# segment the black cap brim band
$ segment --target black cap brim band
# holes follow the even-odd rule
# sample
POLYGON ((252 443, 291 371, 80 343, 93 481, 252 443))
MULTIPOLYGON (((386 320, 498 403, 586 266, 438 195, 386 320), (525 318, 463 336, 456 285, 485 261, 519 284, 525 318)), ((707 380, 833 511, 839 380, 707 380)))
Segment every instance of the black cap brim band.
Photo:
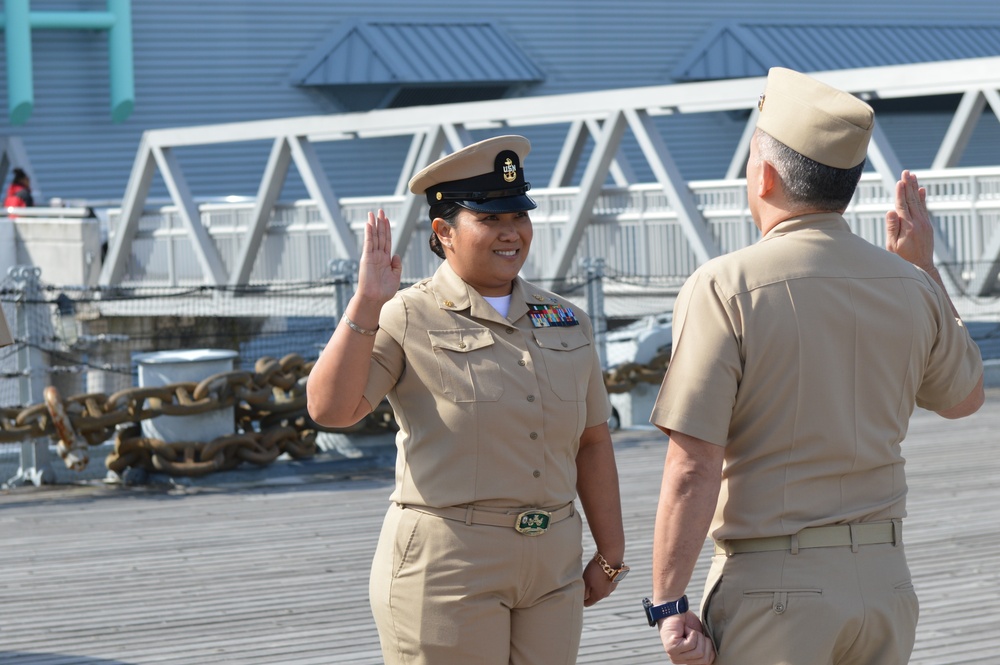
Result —
POLYGON ((450 201, 469 210, 480 213, 508 213, 525 211, 537 208, 536 201, 524 194, 513 196, 487 199, 465 200, 456 200, 450 201))

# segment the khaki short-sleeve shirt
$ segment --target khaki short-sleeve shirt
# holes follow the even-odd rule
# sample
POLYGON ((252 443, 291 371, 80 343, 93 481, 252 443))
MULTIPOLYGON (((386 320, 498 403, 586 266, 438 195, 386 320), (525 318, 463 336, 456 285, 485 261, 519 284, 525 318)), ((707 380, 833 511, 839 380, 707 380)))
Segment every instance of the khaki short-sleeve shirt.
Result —
POLYGON ((983 370, 979 349, 951 312, 945 294, 928 275, 898 257, 854 235, 841 215, 821 213, 781 222, 757 244, 706 263, 689 278, 675 302, 672 357, 651 417, 654 424, 726 447, 723 485, 711 534, 718 540, 788 535, 808 526, 904 517, 906 487, 900 446, 915 404, 936 411, 956 405, 974 389, 983 370))
POLYGON ((391 499, 399 503, 439 507, 470 504, 508 508, 561 506, 576 499, 576 456, 583 429, 606 422, 611 413, 588 317, 568 302, 521 279, 515 280, 508 316, 503 317, 444 262, 434 276, 400 292, 382 309, 365 397, 374 406, 387 394, 398 424, 396 482, 391 499), (554 319, 570 311, 570 325, 537 327, 528 312, 533 305, 549 307, 554 319))

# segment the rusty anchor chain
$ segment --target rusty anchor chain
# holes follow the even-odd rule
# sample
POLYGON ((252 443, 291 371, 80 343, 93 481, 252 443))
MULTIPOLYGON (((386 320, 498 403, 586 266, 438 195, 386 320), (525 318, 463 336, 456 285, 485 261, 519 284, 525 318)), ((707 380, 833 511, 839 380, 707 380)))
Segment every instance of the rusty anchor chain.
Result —
POLYGON ((609 393, 622 393, 629 392, 637 385, 641 383, 658 384, 662 383, 670 357, 670 352, 666 351, 656 355, 646 365, 635 363, 624 363, 616 366, 604 372, 604 381, 609 393))
MULTIPOLYGON (((245 462, 265 467, 284 453, 297 460, 315 456, 317 432, 385 431, 395 428, 392 411, 384 401, 365 419, 350 428, 325 428, 314 423, 306 413, 305 383, 313 364, 294 353, 279 359, 264 356, 256 361, 253 371, 231 371, 210 376, 197 383, 188 382, 156 387, 131 388, 109 395, 91 392, 63 399, 52 385, 44 389, 44 402, 23 408, 0 408, 0 443, 12 443, 47 436, 57 441, 57 450, 68 469, 83 470, 89 462, 87 449, 114 438, 114 451, 104 460, 107 468, 119 474, 130 467, 182 476, 202 476, 217 471, 233 469, 245 462), (229 407, 234 408, 234 433, 207 442, 169 442, 142 436, 140 421, 163 415, 174 416, 194 415, 229 407)), ((671 355, 665 351, 644 364, 624 363, 604 372, 604 380, 610 394, 628 392, 641 383, 660 384, 671 355)))
POLYGON ((114 438, 114 451, 104 460, 108 469, 120 474, 130 467, 192 477, 232 469, 245 462, 261 466, 268 465, 284 453, 295 459, 308 459, 316 454, 316 438, 318 431, 345 432, 392 429, 392 411, 383 402, 367 418, 351 428, 323 428, 307 417, 305 383, 313 364, 294 353, 277 360, 266 356, 257 360, 253 371, 236 371, 214 374, 197 383, 185 382, 156 387, 129 388, 112 394, 86 393, 63 399, 53 385, 44 390, 44 402, 21 409, 0 408, 0 443, 11 443, 47 436, 57 441, 57 451, 68 468, 79 471, 89 464, 88 448, 114 438), (207 442, 169 442, 141 435, 141 421, 162 415, 177 416, 194 415, 229 407, 234 409, 234 432, 207 442))

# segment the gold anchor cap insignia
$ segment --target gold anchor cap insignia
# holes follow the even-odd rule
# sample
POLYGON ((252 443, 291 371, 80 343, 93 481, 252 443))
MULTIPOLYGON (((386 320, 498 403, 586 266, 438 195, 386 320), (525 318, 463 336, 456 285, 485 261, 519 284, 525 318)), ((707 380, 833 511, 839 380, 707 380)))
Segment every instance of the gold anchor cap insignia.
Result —
POLYGON ((512 159, 509 157, 505 159, 503 169, 503 178, 506 182, 510 183, 515 181, 517 177, 517 168, 512 159))

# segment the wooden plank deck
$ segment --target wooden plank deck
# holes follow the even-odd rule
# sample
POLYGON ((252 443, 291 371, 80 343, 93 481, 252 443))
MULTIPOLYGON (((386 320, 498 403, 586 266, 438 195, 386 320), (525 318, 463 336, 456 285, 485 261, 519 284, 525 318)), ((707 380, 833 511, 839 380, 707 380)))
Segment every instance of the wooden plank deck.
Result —
MULTIPOLYGON (((367 602, 368 569, 392 481, 388 470, 319 464, 320 474, 307 463, 284 475, 262 472, 256 480, 206 479, 191 487, 121 488, 96 485, 17 489, 0 493, 0 663, 7 665, 197 665, 215 663, 314 665, 330 663, 364 665, 382 662, 367 602)), ((951 423, 923 411, 915 415, 906 449, 911 490, 905 533, 912 571, 921 601, 921 620, 912 664, 1000 663, 1000 425, 999 390, 991 390, 987 405, 972 418, 951 423)), ((629 561, 634 571, 613 596, 587 611, 579 663, 634 665, 664 662, 655 632, 645 625, 638 600, 649 592, 652 530, 665 439, 653 430, 631 430, 614 435, 622 483, 629 561)), ((699 599, 709 557, 703 557, 690 588, 699 599)))

